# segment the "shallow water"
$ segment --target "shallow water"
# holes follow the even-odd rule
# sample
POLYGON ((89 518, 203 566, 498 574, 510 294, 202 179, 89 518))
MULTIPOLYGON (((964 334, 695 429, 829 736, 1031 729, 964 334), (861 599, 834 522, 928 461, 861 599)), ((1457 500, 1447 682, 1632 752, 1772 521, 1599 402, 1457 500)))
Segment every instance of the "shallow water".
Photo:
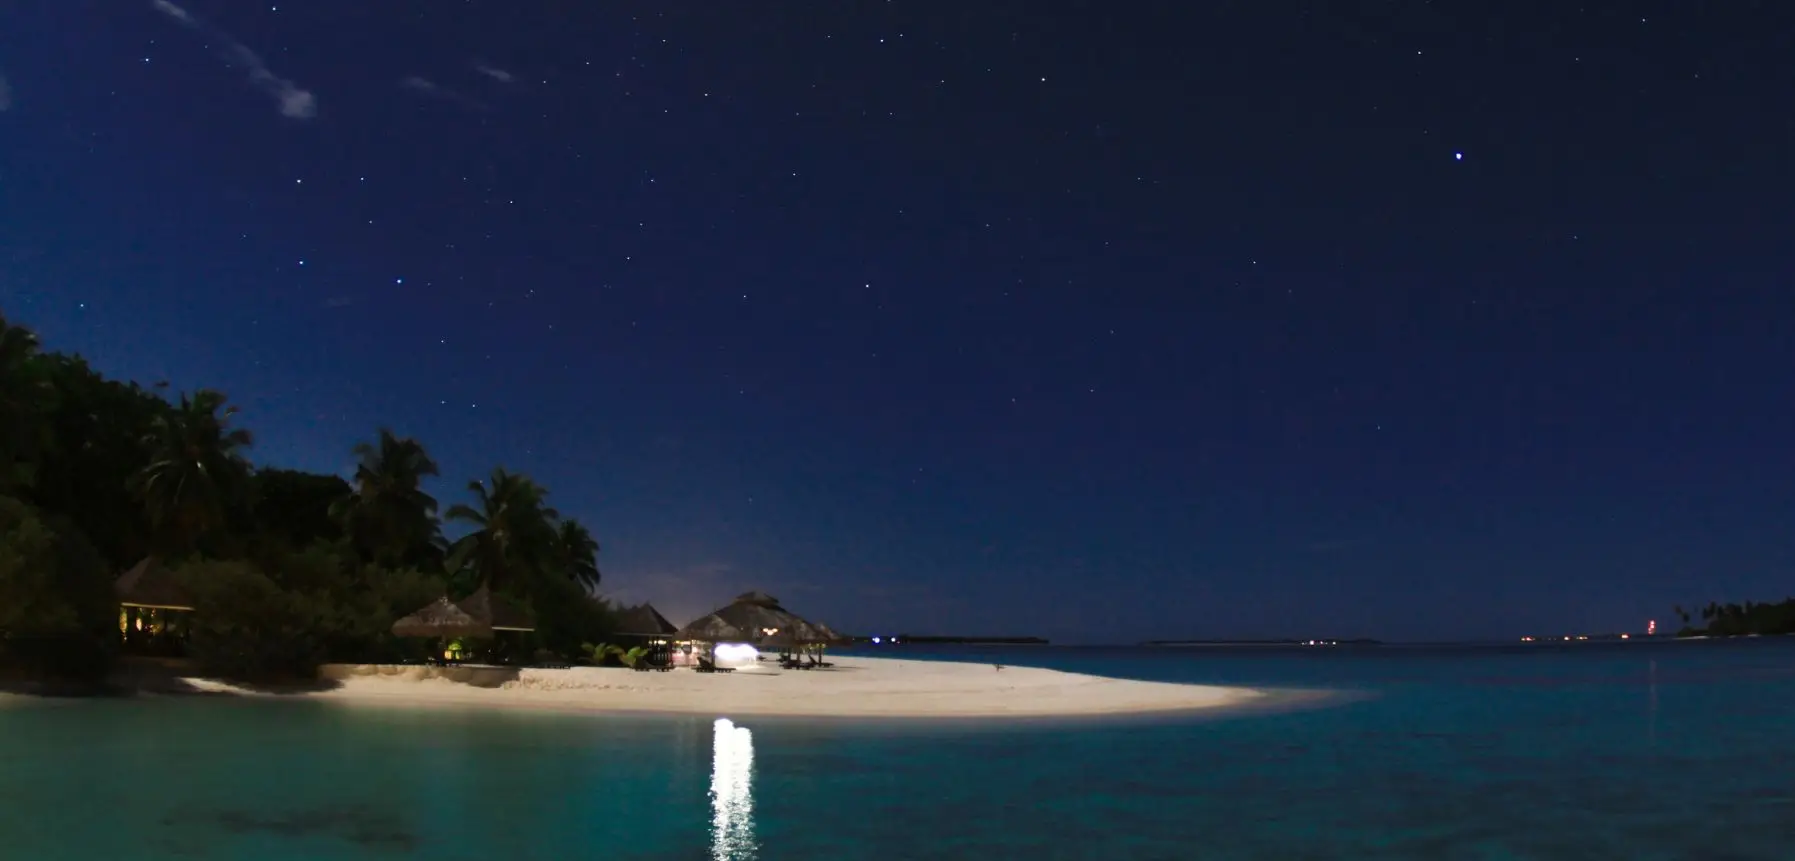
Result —
POLYGON ((1579 859, 1791 859, 1795 849, 1795 641, 1645 643, 1492 649, 1164 650, 1011 649, 937 653, 941 656, 1158 679, 1337 690, 1358 694, 1299 710, 1208 718, 1008 727, 746 720, 738 727, 699 717, 655 719, 388 709, 208 698, 48 703, 0 710, 0 827, 7 859, 718 859, 1168 859, 1579 859))

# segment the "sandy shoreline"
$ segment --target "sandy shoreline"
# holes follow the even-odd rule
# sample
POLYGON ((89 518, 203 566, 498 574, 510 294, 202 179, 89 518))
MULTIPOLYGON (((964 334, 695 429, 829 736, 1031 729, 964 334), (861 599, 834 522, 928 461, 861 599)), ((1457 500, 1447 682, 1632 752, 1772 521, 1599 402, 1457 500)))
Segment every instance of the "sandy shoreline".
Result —
MULTIPOLYGON (((1252 704, 1266 695, 1250 689, 1123 680, 1034 668, 880 658, 840 657, 832 669, 789 671, 757 667, 716 675, 683 670, 646 673, 607 668, 446 671, 462 680, 441 677, 445 671, 417 666, 329 665, 321 672, 331 685, 328 689, 277 696, 360 705, 485 707, 605 713, 641 712, 733 716, 876 718, 939 718, 1066 717, 1188 712, 1252 704)), ((248 691, 215 682, 185 679, 195 689, 254 695, 248 691)))

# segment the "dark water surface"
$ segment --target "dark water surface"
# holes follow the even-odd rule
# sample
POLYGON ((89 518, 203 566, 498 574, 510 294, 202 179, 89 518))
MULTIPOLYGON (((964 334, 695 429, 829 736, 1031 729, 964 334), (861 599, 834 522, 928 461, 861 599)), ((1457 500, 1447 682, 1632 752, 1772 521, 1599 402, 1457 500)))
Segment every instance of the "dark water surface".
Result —
POLYGON ((1333 690, 1352 693, 1303 709, 1208 718, 1008 727, 830 722, 580 716, 385 709, 209 698, 50 702, 0 710, 0 834, 6 859, 664 859, 803 861, 810 859, 1215 859, 1577 859, 1795 860, 1795 642, 1764 640, 1495 648, 1364 648, 1269 650, 996 649, 933 652, 937 656, 1167 680, 1333 690))

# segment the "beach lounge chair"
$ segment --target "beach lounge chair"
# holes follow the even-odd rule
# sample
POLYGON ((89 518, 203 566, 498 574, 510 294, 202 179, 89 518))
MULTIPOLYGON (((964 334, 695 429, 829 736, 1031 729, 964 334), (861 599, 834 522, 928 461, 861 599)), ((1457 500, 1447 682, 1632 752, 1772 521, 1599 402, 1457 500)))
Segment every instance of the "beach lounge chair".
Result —
POLYGON ((711 659, 699 655, 696 669, 698 672, 715 673, 723 673, 734 672, 733 668, 718 667, 711 659))

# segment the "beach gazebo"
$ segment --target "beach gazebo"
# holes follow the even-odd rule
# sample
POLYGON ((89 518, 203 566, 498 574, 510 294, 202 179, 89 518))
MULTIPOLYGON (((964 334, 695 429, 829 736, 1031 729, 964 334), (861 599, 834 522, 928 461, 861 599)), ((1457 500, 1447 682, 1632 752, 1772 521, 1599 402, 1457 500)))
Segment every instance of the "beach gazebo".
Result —
POLYGON ((489 623, 478 619, 444 596, 417 611, 394 622, 391 629, 393 634, 400 637, 456 639, 461 638, 483 638, 492 636, 492 629, 489 623))
POLYGON ((714 664, 718 655, 717 650, 720 645, 745 644, 749 640, 746 632, 725 620, 715 612, 698 618, 678 630, 673 638, 685 645, 681 648, 689 651, 690 645, 695 643, 707 646, 706 650, 714 664))
POLYGON ((739 596, 730 604, 710 614, 720 623, 740 633, 740 639, 724 640, 730 643, 740 643, 759 649, 776 649, 784 653, 819 648, 824 644, 839 640, 839 636, 826 626, 808 621, 784 608, 776 598, 763 592, 753 591, 739 596))
POLYGON ((827 624, 811 620, 810 624, 816 637, 811 642, 815 645, 826 645, 846 642, 849 638, 841 634, 827 624))
POLYGON ((115 592, 120 608, 120 636, 127 651, 155 654, 179 654, 185 641, 194 604, 193 600, 177 580, 172 571, 153 557, 145 557, 115 580, 115 592))
MULTIPOLYGON (((495 596, 483 585, 461 601, 452 601, 446 596, 439 598, 415 612, 396 621, 391 629, 395 636, 431 638, 452 641, 467 639, 494 639, 500 631, 528 633, 534 630, 534 624, 528 613, 499 596, 495 596)), ((445 650, 444 657, 451 657, 458 649, 445 650)))
POLYGON ((657 640, 668 640, 678 633, 680 629, 672 623, 650 604, 646 603, 623 609, 618 615, 616 621, 617 636, 621 638, 635 638, 651 643, 657 640))
POLYGON ((504 631, 526 633, 535 631, 534 620, 529 612, 517 606, 502 596, 493 594, 483 585, 473 593, 456 604, 475 618, 485 620, 494 632, 504 631))
POLYGON ((648 653, 648 660, 651 666, 670 666, 672 648, 679 629, 649 603, 644 603, 624 609, 617 616, 614 638, 619 644, 645 647, 648 653))

